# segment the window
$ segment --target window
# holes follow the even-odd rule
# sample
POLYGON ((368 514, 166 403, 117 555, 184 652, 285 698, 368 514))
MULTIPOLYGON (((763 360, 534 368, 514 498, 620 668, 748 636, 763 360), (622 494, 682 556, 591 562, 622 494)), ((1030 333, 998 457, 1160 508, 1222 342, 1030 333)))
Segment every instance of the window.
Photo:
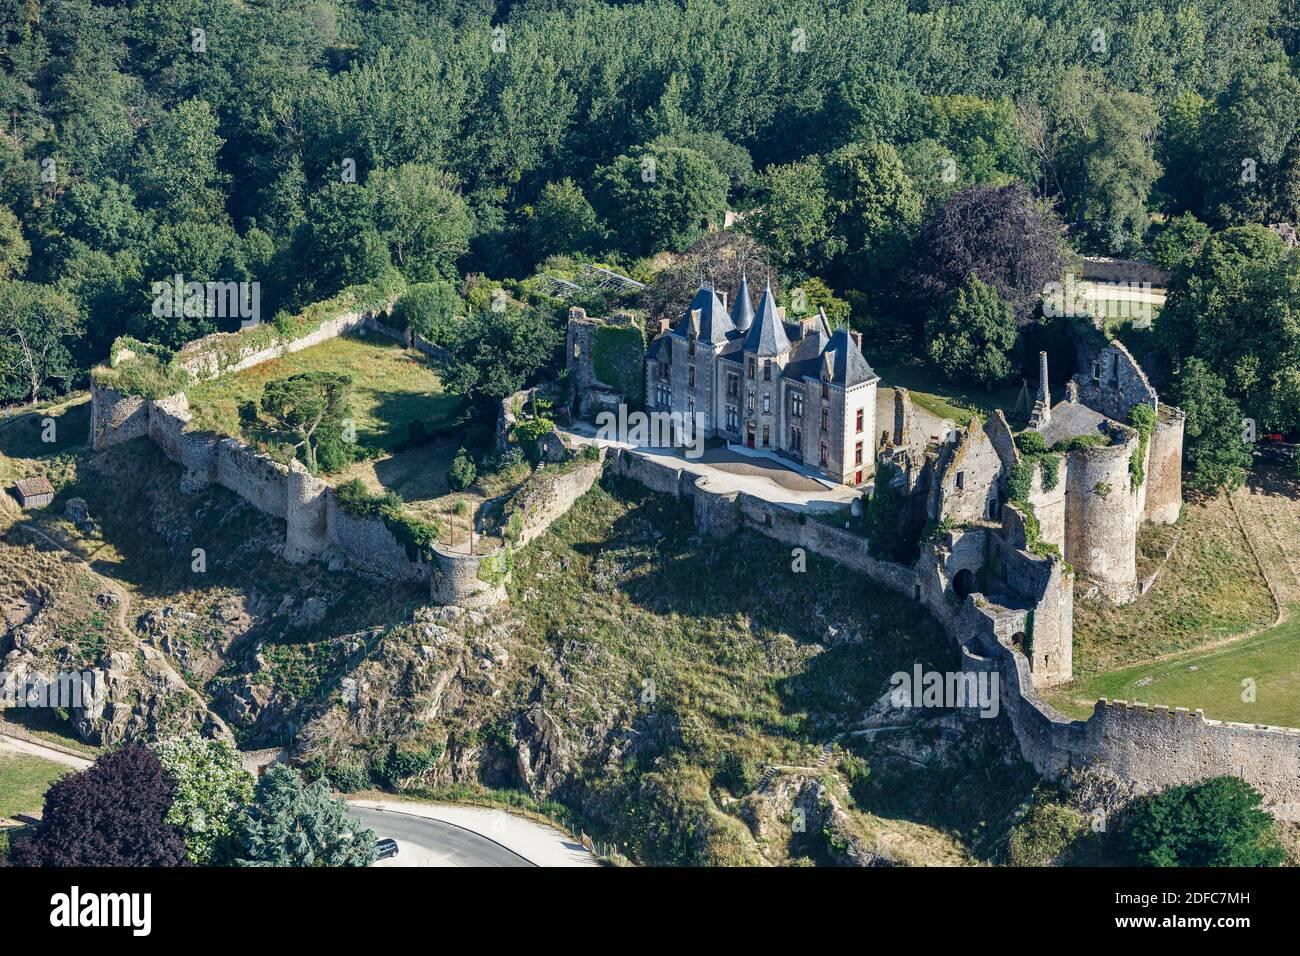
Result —
POLYGON ((747 408, 749 413, 753 414, 755 406, 755 394, 752 388, 748 390, 747 397, 747 408))
POLYGON ((763 414, 771 414, 771 408, 770 393, 765 392, 763 395, 763 414))
POLYGON ((863 462, 863 443, 859 441, 855 446, 855 465, 861 465, 863 462))
POLYGON ((1099 362, 1094 362, 1092 368, 1092 378, 1095 383, 1100 384, 1101 378, 1101 367, 1099 362))
POLYGON ((802 452, 802 440, 801 429, 797 427, 791 427, 790 432, 790 450, 796 452, 802 452))
POLYGON ((755 378, 756 366, 756 360, 751 357, 748 361, 748 377, 751 381, 755 378))
POLYGON ((695 402, 694 398, 688 398, 688 414, 693 416, 695 412, 695 402))
POLYGON ((823 401, 829 400, 829 386, 827 382, 823 380, 821 388, 821 396, 823 401))
POLYGON ((864 429, 864 409, 858 409, 856 416, 856 432, 861 433, 864 429))
POLYGON ((694 388, 696 384, 696 370, 694 366, 689 366, 689 372, 688 376, 689 382, 689 387, 694 388))
POLYGON ((657 386, 656 395, 656 399, 659 406, 667 408, 671 403, 671 389, 668 385, 662 385, 657 386))
POLYGON ((821 414, 821 431, 825 432, 829 432, 829 413, 828 409, 823 408, 821 414))
POLYGON ((763 377, 764 381, 771 381, 772 375, 772 362, 770 359, 766 359, 764 363, 764 372, 763 377))
POLYGON ((726 405, 726 427, 728 431, 736 432, 738 428, 738 408, 734 405, 726 405))
POLYGON ((659 368, 660 378, 665 381, 669 379, 670 375, 670 365, 666 362, 660 362, 659 368))
POLYGON ((960 491, 964 489, 964 472, 959 470, 956 474, 956 489, 960 491))
POLYGON ((735 398, 739 396, 739 383, 740 379, 738 374, 733 373, 728 373, 727 386, 727 396, 735 398))
POLYGON ((763 447, 768 447, 770 444, 770 425, 764 425, 762 431, 762 441, 763 447))
POLYGON ((802 393, 797 391, 791 393, 790 408, 790 414, 792 418, 802 418, 803 410, 804 397, 802 393))
POLYGON ((822 442, 820 446, 820 456, 819 461, 821 466, 824 467, 828 465, 829 459, 829 450, 827 442, 822 442))
POLYGON ((692 356, 696 355, 696 338, 694 334, 691 334, 688 339, 688 354, 692 356))

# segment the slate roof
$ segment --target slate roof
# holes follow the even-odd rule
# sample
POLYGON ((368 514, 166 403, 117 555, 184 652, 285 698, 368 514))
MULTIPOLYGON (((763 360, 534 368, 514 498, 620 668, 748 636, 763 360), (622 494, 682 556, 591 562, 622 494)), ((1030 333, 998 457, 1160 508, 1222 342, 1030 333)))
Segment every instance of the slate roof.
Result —
POLYGON ((699 289, 681 318, 673 329, 674 333, 687 338, 693 327, 698 340, 719 346, 728 340, 728 335, 734 328, 732 321, 710 283, 704 283, 699 289))
POLYGON ((787 352, 790 348, 790 343, 785 326, 777 309, 774 295, 769 284, 766 288, 757 310, 754 322, 744 340, 744 351, 754 353, 762 357, 771 357, 787 352))
POLYGON ((739 332, 747 332, 752 325, 755 314, 745 274, 742 272, 741 278, 731 316, 733 326, 739 332))
POLYGON ((825 353, 832 363, 832 383, 849 388, 878 378, 863 355, 859 347, 847 330, 841 329, 832 335, 825 353))

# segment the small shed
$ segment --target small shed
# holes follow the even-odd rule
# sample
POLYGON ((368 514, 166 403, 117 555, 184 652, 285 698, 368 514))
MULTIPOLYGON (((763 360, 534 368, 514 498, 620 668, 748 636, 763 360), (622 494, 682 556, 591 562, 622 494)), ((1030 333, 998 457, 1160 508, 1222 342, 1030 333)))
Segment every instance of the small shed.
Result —
POLYGON ((54 497, 55 491, 48 479, 42 476, 18 480, 15 486, 15 493, 19 503, 23 509, 43 508, 51 503, 54 497))

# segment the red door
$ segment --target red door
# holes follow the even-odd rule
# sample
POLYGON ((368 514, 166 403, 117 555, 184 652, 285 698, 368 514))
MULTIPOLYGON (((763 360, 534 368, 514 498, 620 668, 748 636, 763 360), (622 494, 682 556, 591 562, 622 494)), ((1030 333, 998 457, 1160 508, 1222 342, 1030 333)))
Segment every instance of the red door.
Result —
POLYGON ((747 447, 751 448, 751 449, 755 447, 755 429, 752 424, 747 427, 747 436, 746 441, 747 447))

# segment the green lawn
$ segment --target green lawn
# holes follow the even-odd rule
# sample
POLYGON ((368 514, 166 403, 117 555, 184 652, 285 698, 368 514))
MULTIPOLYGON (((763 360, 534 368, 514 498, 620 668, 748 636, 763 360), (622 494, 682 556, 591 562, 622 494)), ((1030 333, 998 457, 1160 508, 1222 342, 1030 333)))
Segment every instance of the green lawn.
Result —
POLYGON ((1207 717, 1234 721, 1300 727, 1300 618, 1295 614, 1300 608, 1292 607, 1290 620, 1277 627, 1218 649, 1191 652, 1165 661, 1131 667, 1100 675, 1047 696, 1052 704, 1065 712, 1078 717, 1088 717, 1097 698, 1114 698, 1204 710, 1207 717), (1243 680, 1254 680, 1255 701, 1243 701, 1243 680))
POLYGON ((53 410, 41 409, 28 413, 20 413, 11 418, 0 421, 0 481, 7 485, 16 478, 28 476, 43 470, 33 462, 78 449, 87 443, 91 408, 88 396, 72 399, 70 404, 59 406, 53 410))
POLYGON ((239 421, 238 406, 245 401, 259 401, 266 382, 304 372, 322 370, 348 373, 353 379, 352 403, 358 443, 365 448, 391 452, 408 438, 410 424, 418 420, 431 429, 444 424, 461 410, 461 399, 445 394, 435 367, 423 355, 405 350, 397 343, 374 334, 367 338, 346 335, 234 374, 190 387, 187 392, 193 417, 192 427, 242 437, 255 442, 263 436, 246 434, 239 421))
POLYGON ((70 768, 57 763, 33 756, 3 751, 0 755, 0 817, 11 817, 17 813, 38 811, 42 808, 44 794, 51 784, 70 772, 70 768))

